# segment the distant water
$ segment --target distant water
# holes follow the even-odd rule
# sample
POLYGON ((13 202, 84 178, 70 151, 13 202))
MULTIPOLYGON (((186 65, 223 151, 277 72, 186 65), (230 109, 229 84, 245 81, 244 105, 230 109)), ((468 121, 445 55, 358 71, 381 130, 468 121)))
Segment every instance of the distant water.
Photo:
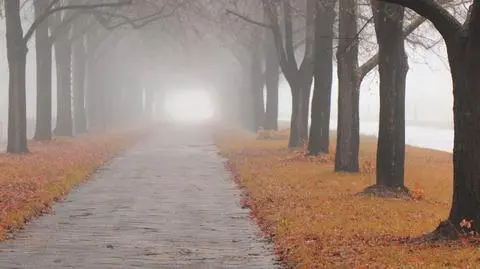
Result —
MULTIPOLYGON (((453 143, 454 133, 453 129, 443 129, 430 127, 410 126, 406 126, 406 144, 419 147, 434 149, 449 152, 453 152, 453 143)), ((360 122, 360 131, 362 134, 378 136, 378 123, 372 122, 360 122)), ((337 123, 332 121, 332 128, 336 129, 337 123)))
MULTIPOLYGON (((445 129, 429 127, 411 126, 406 126, 406 144, 418 147, 434 149, 449 152, 453 152, 453 144, 454 132, 452 128, 445 129)), ((378 136, 378 122, 360 122, 360 130, 361 134, 378 136)), ((331 120, 331 129, 336 130, 337 125, 337 121, 331 120)), ((284 119, 280 119, 283 121, 284 119)))

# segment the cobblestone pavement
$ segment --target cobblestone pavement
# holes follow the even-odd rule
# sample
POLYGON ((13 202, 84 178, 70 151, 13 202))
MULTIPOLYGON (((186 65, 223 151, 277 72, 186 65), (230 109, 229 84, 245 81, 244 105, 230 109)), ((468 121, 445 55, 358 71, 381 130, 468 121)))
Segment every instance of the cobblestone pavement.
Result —
POLYGON ((0 268, 27 268, 31 269, 78 268, 92 269, 125 268, 259 268, 263 269, 278 268, 271 246, 257 236, 258 228, 248 219, 248 210, 239 207, 240 192, 231 181, 209 133, 206 127, 173 126, 160 131, 150 139, 139 144, 114 160, 99 171, 92 180, 72 192, 65 201, 54 206, 54 215, 46 215, 29 224, 27 229, 15 235, 15 239, 0 243, 0 268))

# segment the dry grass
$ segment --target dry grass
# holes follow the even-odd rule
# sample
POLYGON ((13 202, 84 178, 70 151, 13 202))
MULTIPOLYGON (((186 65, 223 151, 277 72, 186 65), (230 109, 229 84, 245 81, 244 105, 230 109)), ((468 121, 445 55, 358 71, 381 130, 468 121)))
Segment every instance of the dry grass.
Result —
POLYGON ((137 128, 131 129, 121 129, 102 134, 88 135, 83 135, 77 138, 60 138, 50 142, 30 142, 29 146, 31 153, 22 155, 0 154, 0 240, 4 239, 11 231, 22 228, 31 219, 49 211, 54 202, 59 200, 67 194, 71 189, 87 179, 95 169, 107 161, 116 154, 130 146, 141 137, 147 133, 145 127, 141 129, 137 128))
POLYGON ((374 138, 364 136, 361 143, 361 156, 362 172, 357 174, 333 173, 333 154, 320 157, 304 157, 302 153, 286 149, 287 140, 259 140, 254 136, 232 129, 223 128, 217 132, 216 141, 222 152, 229 160, 229 165, 239 184, 247 189, 248 197, 247 202, 263 231, 273 237, 278 253, 291 267, 298 268, 480 268, 480 252, 478 247, 465 241, 445 243, 406 243, 404 239, 410 236, 417 236, 430 232, 435 229, 441 220, 447 217, 451 201, 452 185, 452 156, 448 153, 426 149, 408 147, 406 155, 406 184, 420 199, 408 201, 404 200, 359 196, 354 195, 373 183, 375 179, 375 158, 376 142, 374 138))

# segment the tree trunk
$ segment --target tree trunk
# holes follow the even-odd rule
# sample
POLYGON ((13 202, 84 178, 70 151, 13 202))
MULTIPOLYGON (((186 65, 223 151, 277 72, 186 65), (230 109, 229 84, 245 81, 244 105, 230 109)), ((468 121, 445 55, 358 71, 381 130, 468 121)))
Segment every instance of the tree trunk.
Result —
POLYGON ((54 44, 55 50, 57 73, 57 118, 56 127, 53 133, 57 136, 73 136, 72 108, 71 71, 71 42, 65 34, 58 37, 54 44))
POLYGON ((446 237, 451 238, 458 238, 458 231, 466 230, 462 227, 462 221, 470 221, 472 226, 469 230, 480 232, 480 164, 480 107, 480 75, 480 17, 480 2, 474 1, 470 4, 469 13, 463 25, 443 8, 433 3, 426 4, 426 1, 386 0, 381 1, 395 3, 411 9, 430 20, 443 37, 446 43, 453 85, 454 138, 453 155, 453 199, 448 221, 442 222, 433 234, 435 239, 438 235, 442 238, 446 237))
POLYGON ((26 44, 23 38, 23 32, 20 15, 20 5, 19 1, 4 1, 4 5, 6 21, 7 55, 9 71, 9 80, 8 133, 7 152, 12 153, 28 153, 26 129, 26 59, 27 49, 26 44))
POLYGON ((253 108, 254 106, 252 95, 252 91, 251 89, 253 84, 252 80, 254 79, 252 76, 252 72, 251 68, 252 66, 249 59, 241 64, 242 68, 243 79, 242 80, 242 84, 238 91, 239 107, 239 116, 241 124, 245 129, 255 133, 258 129, 255 127, 255 123, 253 120, 255 116, 255 113, 253 108))
MULTIPOLYGON (((35 32, 36 62, 36 81, 37 85, 36 98, 36 125, 34 137, 34 140, 41 141, 48 141, 52 139, 52 46, 49 37, 49 29, 48 22, 45 21, 39 25, 35 32)), ((37 17, 43 13, 48 5, 48 1, 34 1, 35 13, 37 17)))
POLYGON ((479 212, 480 204, 480 135, 480 105, 480 76, 477 75, 480 73, 480 29, 479 25, 480 17, 480 5, 475 2, 475 9, 472 13, 472 21, 466 31, 468 38, 459 33, 455 41, 450 41, 446 40, 452 76, 453 85, 454 101, 453 109, 454 115, 454 137, 453 160, 454 169, 453 192, 453 202, 449 217, 449 219, 457 228, 462 220, 473 221, 474 230, 480 233, 480 216, 479 212))
POLYGON ((293 148, 298 147, 301 145, 299 137, 298 128, 298 117, 299 91, 297 90, 291 90, 292 98, 292 109, 290 123, 290 130, 289 137, 288 148, 293 148))
POLYGON ((302 92, 302 88, 298 87, 294 87, 291 89, 292 99, 292 110, 290 124, 290 133, 288 145, 289 148, 294 148, 303 147, 304 139, 305 139, 302 135, 302 124, 303 126, 302 119, 302 106, 304 102, 304 93, 302 92))
POLYGON ((73 84, 74 116, 73 115, 74 120, 75 134, 81 134, 87 131, 86 113, 85 104, 85 89, 86 67, 86 50, 84 40, 85 39, 81 38, 75 41, 73 45, 73 84))
POLYGON ((471 222, 473 231, 480 232, 480 164, 480 108, 480 75, 480 17, 480 2, 472 1, 467 18, 463 25, 440 6, 434 4, 428 5, 423 1, 389 0, 381 0, 387 2, 400 4, 413 10, 430 20, 443 37, 446 43, 452 79, 454 100, 453 109, 454 117, 453 176, 453 198, 451 210, 447 222, 442 222, 436 230, 442 237, 447 236, 457 238, 458 231, 463 229, 461 224, 463 220, 471 222))
POLYGON ((290 123, 290 133, 288 147, 293 148, 303 147, 308 139, 308 114, 310 91, 311 84, 305 79, 299 81, 304 85, 298 86, 291 85, 292 103, 292 111, 290 123))
MULTIPOLYGON (((286 37, 289 54, 291 58, 290 64, 293 66, 286 69, 294 70, 294 72, 284 72, 285 76, 288 77, 292 92, 292 102, 296 102, 292 106, 292 111, 296 111, 294 116, 292 112, 292 122, 295 120, 295 124, 293 125, 296 130, 291 130, 292 135, 290 136, 289 147, 304 147, 308 139, 308 117, 310 97, 311 87, 313 77, 314 63, 314 50, 315 28, 314 23, 315 19, 314 15, 315 11, 315 0, 308 0, 306 3, 306 23, 305 46, 304 58, 303 59, 299 69, 297 69, 292 44, 291 22, 286 21, 286 30, 288 27, 288 38, 286 37), (295 99, 293 96, 297 95, 295 99)), ((291 20, 291 11, 287 11, 286 18, 288 15, 288 20, 291 20)), ((287 5, 283 8, 290 7, 287 0, 287 5)))
POLYGON ((295 51, 293 41, 293 36, 292 9, 290 1, 282 1, 283 5, 283 25, 284 39, 282 36, 282 30, 279 24, 279 20, 276 8, 273 4, 266 0, 263 0, 265 13, 271 23, 277 55, 282 71, 291 89, 292 95, 292 107, 290 136, 288 146, 289 148, 302 147, 308 138, 308 113, 310 89, 313 74, 314 50, 313 46, 315 35, 314 18, 315 0, 308 0, 306 3, 306 17, 305 54, 299 69, 295 57, 295 51))
POLYGON ((352 172, 359 172, 359 161, 358 161, 359 147, 359 80, 357 76, 358 62, 357 12, 356 0, 340 0, 339 27, 339 41, 337 53, 339 89, 338 104, 338 115, 337 138, 335 162, 335 171, 352 172))
POLYGON ((308 76, 302 80, 302 87, 300 92, 299 109, 299 113, 298 127, 301 144, 300 146, 305 146, 308 141, 308 120, 310 104, 310 97, 312 85, 313 75, 313 68, 312 72, 306 71, 300 73, 308 76))
POLYGON ((254 52, 252 52, 251 67, 251 78, 250 93, 254 111, 252 120, 253 124, 252 129, 253 131, 257 131, 261 127, 264 121, 265 115, 265 103, 264 98, 263 91, 265 80, 263 76, 262 69, 261 55, 259 49, 254 49, 254 52))
POLYGON ((310 94, 311 82, 310 78, 310 83, 305 79, 300 81, 303 85, 298 87, 292 88, 291 92, 292 94, 292 109, 291 120, 290 133, 288 147, 293 148, 303 147, 308 140, 308 113, 310 94))
POLYGON ((267 41, 265 47, 265 74, 266 96, 266 105, 265 120, 263 124, 264 129, 269 130, 278 130, 278 107, 279 74, 279 66, 276 49, 273 43, 274 42, 270 32, 268 32, 267 41))
POLYGON ((308 150, 309 154, 314 155, 329 152, 329 144, 330 122, 331 100, 332 81, 333 71, 333 27, 335 20, 334 2, 327 5, 321 3, 317 3, 315 53, 314 78, 315 78, 311 112, 311 123, 308 150))
POLYGON ((408 62, 404 47, 403 26, 404 8, 401 6, 372 0, 372 7, 374 15, 377 40, 379 47, 380 104, 379 130, 378 135, 378 143, 376 161, 376 187, 380 187, 400 191, 405 190, 404 181, 405 143, 405 98, 406 78, 408 70, 408 62))

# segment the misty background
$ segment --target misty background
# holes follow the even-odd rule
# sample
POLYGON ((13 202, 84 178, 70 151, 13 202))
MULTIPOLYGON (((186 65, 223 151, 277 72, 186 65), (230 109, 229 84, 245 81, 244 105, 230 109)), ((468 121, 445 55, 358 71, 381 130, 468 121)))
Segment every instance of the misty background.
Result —
MULTIPOLYGON (((406 105, 407 137, 407 143, 450 151, 453 139, 452 88, 444 42, 441 41, 432 48, 425 48, 420 45, 413 45, 406 42, 409 65, 409 70, 407 78, 406 105), (418 140, 418 136, 425 136, 420 143, 412 140, 411 130, 418 129, 414 140, 418 140), (433 135, 444 142, 433 143, 431 139, 433 135), (424 127, 428 123, 428 131, 424 127)), ((377 127, 379 106, 378 77, 377 69, 367 75, 361 86, 360 101, 360 127, 362 133, 375 135, 378 129, 377 127)), ((5 22, 2 18, 0 22, 0 88, 0 140, 6 140, 6 127, 8 115, 8 74, 5 37, 5 22)), ((33 38, 28 44, 29 52, 27 56, 27 97, 28 137, 33 134, 36 101, 35 66, 35 42, 33 38)), ((291 96, 290 89, 281 74, 279 92, 279 121, 289 121, 291 112, 291 96)), ((332 121, 331 127, 336 129, 338 87, 336 72, 336 68, 334 64, 331 116, 332 121)), ((52 114, 54 119, 56 112, 56 83, 52 83, 52 114)), ((173 82, 164 84, 172 86, 179 81, 185 81, 189 74, 183 74, 184 79, 172 79, 172 70, 168 71, 173 82)), ((56 75, 55 64, 52 64, 52 82, 56 82, 56 75)), ((428 22, 420 28, 428 29, 429 33, 434 32, 428 22)), ((196 78, 191 78, 188 87, 192 89, 196 87, 194 82, 196 78)), ((205 81, 201 81, 198 87, 205 87, 205 81)), ((29 24, 29 20, 23 20, 25 25, 29 24)), ((365 57, 360 56, 360 65, 365 57)), ((431 39, 438 38, 433 33, 431 39)), ((53 62, 56 57, 53 53, 53 62)))

